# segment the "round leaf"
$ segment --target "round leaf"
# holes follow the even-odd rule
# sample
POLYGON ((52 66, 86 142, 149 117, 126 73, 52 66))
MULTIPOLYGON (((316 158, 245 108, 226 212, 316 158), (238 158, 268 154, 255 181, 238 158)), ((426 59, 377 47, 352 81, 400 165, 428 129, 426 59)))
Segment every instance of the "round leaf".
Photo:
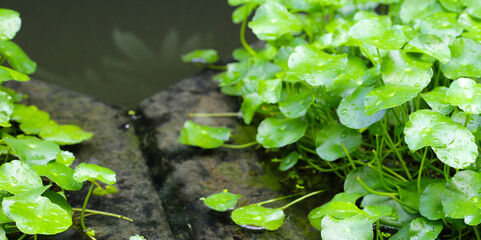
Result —
POLYGON ((89 180, 97 180, 107 184, 112 185, 116 182, 116 173, 111 170, 110 169, 93 164, 80 163, 75 169, 74 172, 73 177, 75 181, 79 182, 83 182, 89 180))
POLYGON ((291 94, 287 95, 287 97, 279 102, 279 108, 282 113, 288 118, 296 118, 303 117, 313 102, 314 98, 312 97, 311 93, 307 91, 303 91, 303 92, 296 94, 291 94))
MULTIPOLYGON (((479 115, 469 115, 469 117, 466 128, 471 131, 477 140, 481 140, 481 131, 480 133, 481 127, 481 116, 479 115)), ((468 115, 464 112, 460 111, 452 114, 451 117, 453 121, 462 125, 466 124, 466 118, 468 115)))
POLYGON ((283 34, 300 31, 302 28, 301 22, 282 5, 276 2, 268 2, 263 4, 257 9, 252 21, 250 21, 248 25, 252 30, 257 37, 261 40, 270 41, 275 40, 283 35, 283 34))
POLYGON ((373 239, 373 235, 372 226, 368 219, 365 215, 359 215, 341 220, 332 217, 328 216, 324 217, 322 221, 322 229, 321 233, 322 239, 327 240, 337 240, 341 239, 358 240, 366 240, 373 239))
POLYGON ((15 11, 8 9, 0 9, 0 40, 9 40, 14 38, 16 34, 20 29, 21 25, 21 21, 19 13, 15 11))
POLYGON ((73 125, 56 125, 52 126, 47 126, 41 129, 39 136, 45 140, 54 142, 60 145, 71 145, 80 143, 91 138, 92 138, 93 134, 89 132, 83 131, 80 127, 73 125))
POLYGON ((6 163, 0 166, 0 189, 7 191, 13 194, 20 194, 28 191, 34 189, 41 187, 43 185, 40 176, 27 164, 17 160, 14 160, 9 163, 6 163))
POLYGON ((398 106, 414 98, 423 88, 416 87, 397 85, 385 85, 374 89, 365 96, 365 106, 364 113, 369 116, 374 114, 381 110, 398 106))
POLYGON ((27 76, 27 75, 6 67, 0 66, 0 82, 2 82, 10 80, 23 81, 27 81, 31 79, 27 76))
POLYGON ((283 210, 279 209, 272 209, 266 208, 256 205, 249 205, 244 207, 238 208, 233 211, 231 217, 234 222, 239 225, 243 227, 257 229, 276 230, 281 226, 285 218, 283 210))
POLYGON ((390 216, 380 217, 380 222, 386 225, 399 228, 409 223, 413 219, 414 219, 416 215, 408 213, 401 204, 397 202, 388 196, 381 196, 373 194, 368 194, 362 199, 361 206, 365 208, 368 206, 384 206, 382 205, 388 206, 392 208, 393 212, 390 216))
POLYGON ((370 87, 358 87, 353 93, 342 99, 338 108, 337 109, 337 113, 342 124, 350 128, 357 129, 362 129, 367 127, 383 118, 385 114, 386 110, 381 110, 374 114, 370 116, 364 115, 364 99, 366 95, 374 88, 370 87))
POLYGON ((259 107, 264 103, 264 102, 257 92, 247 94, 243 96, 243 101, 241 105, 241 109, 242 117, 243 119, 245 124, 250 124, 254 115, 259 107))
POLYGON ((183 62, 202 63, 214 63, 218 61, 218 58, 217 51, 212 49, 200 49, 193 51, 186 54, 182 56, 182 60, 183 62))
POLYGON ((425 0, 421 1, 415 0, 404 0, 401 6, 400 13, 400 17, 404 23, 407 23, 414 19, 418 18, 419 15, 424 12, 427 7, 435 1, 436 0, 425 0))
POLYGON ((299 156, 298 152, 294 151, 292 152, 284 158, 282 160, 278 168, 281 171, 286 171, 289 169, 290 169, 298 162, 299 156))
POLYGON ((451 105, 448 101, 447 94, 448 88, 443 86, 440 86, 435 88, 429 92, 420 94, 422 97, 431 108, 432 110, 443 114, 444 115, 446 115, 450 113, 454 110, 454 106, 451 105))
POLYGON ((256 138, 257 142, 261 144, 266 148, 277 148, 282 147, 295 142, 304 136, 308 126, 306 121, 300 118, 296 119, 287 119, 265 118, 260 124, 258 128, 258 132, 256 138))
POLYGON ((333 217, 337 219, 344 219, 352 217, 361 214, 368 216, 365 212, 361 210, 356 206, 354 202, 349 202, 341 201, 333 199, 329 202, 325 204, 310 211, 308 215, 309 222, 313 226, 319 230, 322 230, 322 222, 326 215, 333 217))
POLYGON ((458 36, 463 32, 463 27, 458 23, 457 18, 458 14, 454 13, 449 13, 439 12, 427 16, 421 19, 416 20, 416 25, 419 27, 422 34, 433 34, 439 37, 444 41, 449 42, 450 39, 453 39, 458 36))
POLYGON ((478 78, 481 77, 481 44, 477 43, 472 40, 464 38, 457 38, 450 46, 452 58, 445 64, 441 64, 441 69, 443 73, 447 78, 452 79, 456 79, 462 77, 474 77, 478 78))
POLYGON ((443 223, 440 221, 434 221, 421 217, 420 217, 411 221, 410 225, 409 234, 410 240, 435 240, 440 233, 443 228, 443 223))
POLYGON ((467 78, 461 78, 451 83, 451 84, 447 92, 447 96, 448 96, 447 100, 453 105, 457 106, 461 109, 468 114, 481 114, 481 84, 477 84, 474 80, 467 78))
POLYGON ((393 211, 391 207, 384 205, 380 206, 368 206, 363 209, 363 211, 367 213, 369 216, 369 221, 372 225, 373 224, 382 217, 386 217, 391 215, 393 211))
POLYGON ((419 202, 419 210, 422 216, 423 216, 430 220, 436 220, 441 219, 445 215, 441 201, 441 200, 446 183, 444 181, 439 183, 432 183, 427 186, 420 197, 419 202))
POLYGON ((55 159, 55 161, 66 166, 70 166, 71 165, 74 160, 75 162, 75 157, 72 152, 66 151, 61 151, 57 156, 55 159))
POLYGON ((344 183, 344 191, 347 193, 351 193, 364 194, 368 193, 367 191, 357 180, 358 177, 369 187, 374 189, 380 186, 380 177, 378 172, 367 166, 363 166, 353 171, 349 172, 344 183))
POLYGON ((405 43, 406 39, 402 31, 398 30, 394 31, 391 31, 388 26, 382 24, 382 23, 375 20, 367 19, 363 19, 355 24, 349 31, 349 36, 354 39, 364 43, 369 44, 382 49, 389 50, 397 50, 401 48, 405 43))
POLYGON ((31 60, 19 46, 13 42, 0 40, 0 55, 5 57, 12 68, 22 73, 27 74, 33 74, 36 70, 37 64, 31 60))
POLYGON ((408 55, 400 50, 398 51, 391 51, 383 60, 381 66, 382 77, 385 83, 385 84, 396 85, 400 85, 423 88, 427 86, 431 80, 433 73, 430 63, 424 62, 408 55))
POLYGON ((405 51, 412 52, 417 52, 426 54, 438 60, 442 63, 446 63, 450 60, 451 56, 451 51, 449 47, 446 42, 442 41, 441 37, 431 34, 421 34, 416 36, 404 47, 405 51))
POLYGON ((346 154, 342 144, 346 147, 347 152, 351 152, 360 146, 362 139, 361 135, 358 131, 351 129, 347 128, 340 124, 336 124, 332 125, 327 125, 320 130, 317 135, 316 140, 316 151, 319 156, 323 159, 329 161, 333 161, 339 158, 346 156, 346 154))
POLYGON ((229 139, 231 130, 229 128, 204 126, 196 124, 189 120, 184 123, 184 126, 180 134, 179 138, 179 142, 183 144, 197 146, 208 149, 215 148, 220 146, 229 139))
POLYGON ((37 165, 44 165, 55 158, 60 151, 60 149, 58 145, 52 142, 46 141, 33 137, 26 137, 18 139, 8 137, 4 139, 5 143, 11 147, 21 160, 27 163, 37 165))
POLYGON ((83 184, 74 180, 73 176, 74 170, 64 165, 57 162, 50 162, 46 165, 33 165, 32 168, 36 171, 38 175, 47 177, 54 182, 64 190, 75 191, 80 190, 83 186, 83 184))
POLYGON ((269 80, 259 80, 257 87, 257 91, 259 95, 262 100, 268 103, 277 103, 281 97, 282 85, 282 80, 280 79, 273 79, 269 80))
POLYGON ((463 0, 462 3, 467 7, 465 10, 466 12, 474 17, 479 18, 481 18, 481 2, 480 2, 476 0, 463 0))
POLYGON ((233 209, 237 203, 239 198, 241 198, 241 194, 234 194, 226 191, 225 189, 223 192, 210 195, 210 196, 204 199, 202 199, 205 205, 212 209, 216 211, 224 212, 228 210, 233 209))

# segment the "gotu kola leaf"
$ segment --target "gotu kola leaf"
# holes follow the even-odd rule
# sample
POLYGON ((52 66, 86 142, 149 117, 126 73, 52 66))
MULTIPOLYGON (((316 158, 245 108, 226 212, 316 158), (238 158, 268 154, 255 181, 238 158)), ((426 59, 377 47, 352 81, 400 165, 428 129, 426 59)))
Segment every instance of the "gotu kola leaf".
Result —
POLYGON ((442 203, 441 201, 444 189, 445 189, 446 183, 445 181, 442 182, 432 183, 427 186, 424 190, 420 197, 419 202, 419 208, 420 214, 430 220, 436 220, 440 219, 445 216, 443 209, 442 203))
POLYGON ((93 134, 89 132, 83 131, 80 127, 73 125, 52 125, 50 126, 46 126, 41 129, 39 136, 45 140, 54 142, 60 145, 71 145, 80 143, 91 138, 92 138, 93 134))
POLYGON ((422 97, 431 108, 432 110, 443 114, 444 115, 446 115, 450 113, 454 110, 454 106, 453 106, 448 102, 447 95, 448 88, 443 86, 440 86, 435 88, 429 92, 420 94, 422 97))
POLYGON ((208 149, 220 147, 224 142, 228 140, 230 136, 230 129, 221 127, 212 127, 199 125, 189 120, 184 123, 184 126, 180 134, 179 138, 179 142, 183 144, 197 146, 208 149))
POLYGON ((257 37, 261 40, 269 41, 276 40, 284 34, 289 33, 300 31, 302 29, 302 25, 295 15, 291 14, 283 5, 276 2, 268 2, 263 4, 257 9, 255 14, 252 20, 248 25, 252 30, 257 37))
POLYGON ((0 40, 0 55, 6 58, 11 67, 16 70, 22 73, 27 74, 33 74, 36 70, 37 64, 31 60, 19 46, 12 41, 8 41, 0 40))
POLYGON ((435 240, 442 230, 443 228, 443 223, 440 221, 435 221, 429 220, 423 217, 419 217, 411 221, 410 225, 409 234, 410 240, 435 240))
POLYGON ((400 85, 423 88, 427 86, 431 80, 433 73, 430 63, 424 62, 408 55, 402 50, 395 51, 391 51, 383 60, 381 66, 382 77, 386 85, 400 85))
POLYGON ((456 79, 462 77, 481 77, 481 44, 478 43, 470 39, 460 37, 456 39, 450 46, 452 58, 445 64, 441 64, 441 69, 443 73, 447 78, 452 79, 456 79))
POLYGON ((260 124, 258 128, 258 132, 256 138, 257 142, 261 144, 266 148, 277 148, 282 147, 295 142, 304 136, 308 126, 306 121, 300 118, 294 119, 287 119, 265 118, 260 124))
POLYGON ((41 187, 43 185, 40 176, 27 164, 17 160, 14 160, 10 162, 3 164, 0 168, 0 189, 7 191, 13 194, 20 194, 28 191, 34 189, 41 187))
POLYGON ((417 52, 426 54, 438 60, 442 63, 446 63, 450 60, 451 56, 451 51, 447 43, 443 41, 440 37, 432 34, 420 34, 411 39, 408 44, 403 49, 408 52, 417 52))
POLYGON ((254 229, 264 229, 273 231, 278 229, 283 223, 285 217, 282 209, 271 209, 259 206, 259 205, 254 204, 243 207, 235 209, 232 213, 231 217, 234 222, 239 225, 243 227, 254 229))
POLYGON ((369 221, 368 217, 364 215, 360 214, 352 217, 340 220, 329 216, 324 217, 322 221, 322 229, 321 233, 322 239, 327 240, 349 239, 352 240, 366 240, 373 239, 372 225, 369 221))
POLYGON ((64 165, 54 161, 49 163, 46 165, 33 165, 32 168, 36 171, 38 175, 47 177, 54 182, 63 189, 71 191, 76 191, 81 189, 83 185, 82 183, 78 182, 73 178, 74 170, 64 165))
POLYGON ((17 156, 23 161, 29 164, 38 165, 45 165, 50 161, 55 159, 60 151, 60 149, 58 145, 52 142, 39 139, 35 137, 31 137, 15 138, 8 137, 4 139, 6 144, 12 148, 17 156))
POLYGON ((241 198, 241 195, 228 192, 226 188, 223 192, 217 193, 211 195, 206 198, 201 198, 205 205, 212 209, 216 211, 224 212, 230 209, 233 209, 237 203, 239 198, 241 198))
POLYGON ((386 110, 381 110, 374 114, 369 116, 364 113, 364 99, 366 95, 374 88, 370 87, 359 86, 353 93, 342 99, 337 109, 337 113, 342 124, 350 128, 357 129, 362 129, 369 126, 383 118, 385 114, 386 110))
POLYGON ((453 105, 457 106, 461 109, 468 114, 481 114, 481 84, 476 83, 474 80, 467 78, 461 78, 451 83, 451 84, 447 92, 447 100, 453 105))
POLYGON ((346 156, 346 150, 349 154, 351 152, 360 146, 362 140, 361 135, 358 131, 348 128, 340 124, 325 125, 318 133, 316 139, 316 151, 319 156, 323 159, 329 161, 333 161, 345 156, 346 156))
POLYGON ((288 118, 298 118, 304 116, 311 105, 313 103, 314 99, 310 91, 305 90, 297 94, 289 94, 282 100, 278 103, 280 111, 288 118))
POLYGON ((414 98, 423 88, 417 87, 408 86, 400 85, 385 85, 374 89, 370 92, 364 97, 365 105, 364 113, 369 116, 374 114, 381 110, 398 106, 414 98))
POLYGON ((390 50, 398 50, 405 44, 406 38, 401 30, 397 30, 393 31, 388 26, 384 25, 380 22, 370 19, 363 19, 356 23, 349 31, 349 37, 361 42, 372 45, 381 49, 390 50))
POLYGON ((193 51, 186 54, 182 56, 182 60, 183 62, 202 63, 204 64, 209 63, 213 63, 219 60, 218 59, 217 51, 212 49, 199 49, 194 51, 193 51))
POLYGON ((21 25, 21 21, 19 13, 15 11, 8 9, 0 9, 0 40, 10 40, 14 38, 16 34, 20 29, 21 25))
POLYGON ((12 114, 14 110, 13 99, 9 94, 3 91, 0 91, 0 126, 3 127, 10 127, 11 125, 9 122, 11 114, 12 114))
POLYGON ((93 164, 80 163, 75 169, 74 172, 73 177, 75 181, 80 182, 84 182, 88 180, 92 181, 93 180, 97 180, 107 184, 112 185, 116 182, 116 173, 111 170, 110 169, 93 164))

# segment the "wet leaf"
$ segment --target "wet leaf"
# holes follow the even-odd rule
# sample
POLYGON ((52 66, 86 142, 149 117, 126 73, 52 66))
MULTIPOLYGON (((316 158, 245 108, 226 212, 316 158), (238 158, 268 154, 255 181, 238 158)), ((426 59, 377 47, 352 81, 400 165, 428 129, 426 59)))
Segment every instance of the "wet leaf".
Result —
POLYGON ((260 80, 268 79, 272 79, 281 69, 275 64, 268 61, 263 60, 261 61, 251 61, 248 72, 242 80, 243 86, 243 91, 247 93, 257 92, 257 87, 260 80))
POLYGON ((423 53, 435 58, 436 59, 445 64, 450 60, 451 56, 451 51, 447 43, 437 36, 432 34, 421 34, 416 36, 411 40, 409 42, 404 48, 405 51, 410 52, 414 52, 423 53))
POLYGON ((6 67, 0 66, 0 82, 8 81, 10 80, 23 81, 27 81, 31 79, 27 76, 27 75, 6 67))
MULTIPOLYGON (((477 140, 481 140, 481 131, 480 133, 481 127, 481 116, 479 115, 469 115, 469 117, 466 128, 471 131, 477 140)), ((451 115, 451 119, 455 122, 460 124, 463 125, 466 123, 466 119, 467 115, 465 112, 459 111, 460 112, 456 112, 451 115)))
POLYGON ((418 87, 405 86, 401 85, 385 85, 374 89, 365 96, 365 106, 364 113, 369 116, 374 114, 383 109, 386 109, 398 106, 414 98, 422 89, 418 87))
POLYGON ((481 18, 481 2, 480 2, 476 0, 462 0, 463 5, 467 6, 466 7, 465 11, 472 16, 477 18, 481 18))
POLYGON ((113 185, 116 181, 116 173, 111 170, 110 169, 93 164, 80 163, 75 169, 74 172, 73 177, 75 181, 80 182, 84 182, 88 180, 92 181, 93 180, 97 180, 104 183, 111 185, 113 185))
POLYGON ((17 160, 13 160, 0 166, 0 189, 7 191, 13 194, 20 194, 28 191, 34 189, 41 187, 43 185, 40 176, 27 164, 17 160))
POLYGON ((447 100, 453 105, 457 106, 461 109, 468 114, 481 114, 481 84, 476 83, 474 80, 467 78, 460 78, 452 82, 447 92, 447 100))
POLYGON ((12 148, 21 160, 29 164, 36 165, 45 165, 50 161, 55 159, 58 153, 60 153, 60 149, 58 145, 52 142, 39 139, 35 137, 26 137, 17 139, 9 137, 4 139, 5 143, 12 148))
POLYGON ((398 232, 390 237, 389 240, 404 240, 409 239, 409 233, 410 225, 408 225, 406 224, 398 230, 398 232))
POLYGON ((235 9, 232 14, 232 21, 237 24, 240 23, 246 19, 259 4, 254 2, 249 2, 251 3, 247 3, 235 9))
POLYGON ((8 9, 0 9, 0 40, 9 40, 14 38, 16 34, 20 29, 21 25, 21 21, 19 13, 15 11, 8 9))
POLYGON ((284 158, 282 159, 280 164, 278 168, 281 171, 286 171, 290 169, 298 162, 299 156, 298 152, 294 151, 293 151, 284 158))
POLYGON ((241 105, 242 118, 243 118, 245 124, 250 124, 254 115, 259 107, 265 102, 260 98, 260 97, 256 91, 255 93, 253 93, 247 94, 243 96, 243 101, 241 105))
POLYGON ((280 79, 272 79, 268 80, 259 80, 257 87, 257 91, 259 95, 262 100, 268 103, 277 103, 281 97, 282 85, 282 80, 280 79))
POLYGON ((448 88, 443 86, 440 86, 435 88, 429 92, 425 93, 421 93, 422 97, 431 108, 432 110, 443 114, 444 115, 446 115, 450 113, 454 110, 454 106, 451 105, 448 101, 447 94, 448 88))
POLYGON ((435 221, 429 220, 423 217, 419 217, 411 221, 410 225, 409 234, 410 240, 435 240, 442 230, 443 228, 443 223, 440 221, 435 221))
POLYGON ((358 176, 368 187, 375 189, 381 186, 380 177, 378 172, 367 166, 364 166, 350 172, 347 176, 344 182, 344 191, 347 193, 355 193, 363 195, 369 192, 357 181, 358 176))
POLYGON ((383 60, 381 66, 382 77, 385 83, 389 85, 400 85, 423 88, 427 86, 431 80, 433 73, 430 63, 424 62, 420 60, 410 56, 403 52, 404 51, 398 50, 400 51, 391 51, 383 60))
POLYGON ((458 219, 464 219, 465 223, 472 226, 477 225, 481 223, 481 207, 478 200, 481 198, 481 174, 470 170, 465 170, 457 173, 449 180, 443 193, 442 200, 443 209, 447 217, 458 219))
POLYGON ((74 160, 75 162, 75 157, 72 152, 66 151, 62 151, 64 150, 60 151, 55 159, 55 161, 66 166, 70 166, 71 165, 74 160))
POLYGON ((386 110, 381 110, 374 114, 370 116, 364 114, 364 107, 365 97, 374 87, 358 87, 353 93, 342 99, 338 108, 337 109, 337 114, 342 124, 350 128, 357 129, 362 129, 367 127, 383 118, 385 114, 386 110))
POLYGON ((273 209, 265 208, 254 204, 243 207, 235 209, 232 213, 231 217, 234 222, 239 225, 243 227, 257 229, 276 230, 282 225, 285 217, 283 210, 279 209, 273 209))
POLYGON ((54 121, 50 120, 50 115, 44 111, 38 110, 36 106, 32 105, 28 106, 20 104, 14 104, 14 109, 10 119, 20 123, 20 128, 24 133, 29 134, 39 134, 44 127, 58 125, 54 121))
POLYGON ((362 76, 363 78, 364 73, 367 69, 366 65, 363 59, 357 57, 349 56, 348 61, 346 65, 346 70, 333 79, 325 85, 328 92, 334 95, 344 96, 349 93, 350 93, 359 86, 363 83, 362 76))
POLYGON ((327 215, 341 220, 349 218, 358 215, 362 215, 369 216, 365 212, 359 209, 353 202, 348 202, 333 200, 323 205, 312 210, 311 211, 308 216, 310 224, 319 230, 322 230, 322 224, 323 218, 327 215))
POLYGON ((38 175, 43 176, 48 178, 54 182, 64 190, 73 191, 77 191, 84 187, 82 183, 78 182, 73 178, 74 170, 64 165, 57 162, 50 162, 46 165, 33 165, 32 168, 36 171, 38 175))
POLYGON ((238 199, 242 197, 241 196, 240 194, 234 194, 227 191, 227 189, 220 193, 213 194, 204 199, 205 198, 201 198, 201 199, 204 203, 206 205, 210 208, 216 211, 224 212, 228 210, 233 209, 236 205, 238 201, 238 199))
POLYGON ((417 18, 419 18, 419 15, 423 13, 428 7, 428 6, 432 4, 435 0, 426 0, 422 1, 412 0, 404 0, 401 6, 400 13, 400 17, 404 23, 407 23, 417 18))
POLYGON ((305 135, 307 127, 307 122, 304 120, 299 118, 295 119, 287 119, 265 118, 260 124, 258 128, 258 133, 256 137, 257 142, 261 144, 266 148, 277 148, 282 147, 295 142, 305 135))
POLYGON ((380 206, 368 206, 363 209, 364 213, 365 211, 369 216, 369 222, 372 224, 374 224, 378 219, 382 217, 386 217, 391 215, 393 211, 391 207, 384 205, 380 206))
POLYGON ((446 184, 445 182, 439 182, 437 183, 432 183, 427 186, 424 190, 420 197, 419 202, 419 208, 420 214, 430 220, 436 220, 440 219, 445 216, 441 200, 446 184))
POLYGON ((212 127, 199 125, 189 120, 184 123, 184 126, 180 134, 179 138, 179 142, 183 144, 189 145, 196 146, 209 149, 216 148, 220 146, 229 139, 231 130, 229 128, 219 127, 212 127))
POLYGON ((18 45, 13 42, 0 40, 0 55, 6 58, 10 66, 14 69, 22 73, 27 74, 33 74, 36 70, 37 64, 28 57, 25 53, 18 45))
POLYGON ((92 138, 93 134, 85 131, 79 127, 74 125, 56 125, 52 126, 47 126, 43 128, 39 134, 39 136, 45 140, 54 142, 60 145, 71 145, 80 143, 91 138, 92 138))
POLYGON ((445 64, 441 64, 441 69, 443 73, 447 78, 452 79, 456 79, 462 77, 474 77, 476 78, 481 77, 481 44, 477 43, 470 39, 462 38, 462 37, 457 39, 450 45, 451 53, 451 57, 450 61, 445 64))
POLYGON ((227 64, 227 70, 224 72, 215 76, 213 80, 220 81, 219 86, 223 87, 224 86, 228 86, 233 85, 237 83, 243 79, 246 75, 248 71, 248 61, 239 61, 241 62, 231 63, 227 64))
POLYGON ((453 39, 460 35, 463 31, 463 27, 458 23, 457 18, 458 14, 452 13, 439 12, 427 16, 421 19, 416 19, 416 26, 420 28, 420 32, 423 34, 432 34, 437 36, 441 38, 441 40, 448 42, 453 39))
POLYGON ((407 212, 402 205, 394 200, 388 196, 381 196, 373 194, 368 194, 362 199, 361 206, 365 208, 369 206, 384 206, 382 205, 388 206, 392 208, 393 212, 390 216, 380 217, 380 223, 383 224, 398 228, 410 223, 410 221, 416 217, 417 215, 412 214, 407 212))
POLYGON ((302 28, 302 23, 282 5, 276 2, 268 2, 263 4, 257 9, 252 21, 250 21, 248 25, 252 30, 257 37, 261 40, 270 41, 275 40, 280 37, 284 34, 289 33, 300 31, 302 28))
POLYGON ((287 97, 279 102, 279 108, 282 113, 288 118, 297 118, 302 117, 304 116, 311 105, 313 103, 314 99, 309 91, 302 91, 301 93, 295 94, 291 94, 287 95, 287 97))
POLYGON ((339 158, 346 156, 345 151, 341 143, 343 143, 349 153, 353 151, 359 147, 361 143, 362 139, 361 134, 357 131, 347 128, 340 124, 325 125, 317 134, 316 141, 316 151, 319 156, 323 159, 329 161, 333 161, 339 158))
POLYGON ((132 236, 128 239, 131 240, 146 240, 143 236, 137 235, 133 236, 132 236))
POLYGON ((402 31, 398 30, 394 31, 390 30, 389 26, 387 26, 375 20, 368 19, 364 19, 356 23, 349 31, 349 37, 364 43, 372 45, 381 49, 390 50, 397 50, 401 48, 405 43, 406 39, 402 31))
POLYGON ((321 233, 322 239, 327 240, 349 239, 352 240, 366 240, 373 239, 373 235, 372 226, 368 219, 365 215, 360 215, 340 220, 332 217, 328 216, 324 217, 322 221, 322 229, 321 233))
POLYGON ((63 192, 55 192, 50 190, 46 190, 46 191, 42 193, 42 196, 48 198, 52 203, 57 205, 59 206, 72 216, 74 212, 72 208, 68 202, 63 192))
POLYGON ((13 102, 13 98, 5 92, 1 91, 0 92, 0 126, 3 127, 10 127, 11 125, 9 122, 11 114, 13 113, 14 107, 13 102))
POLYGON ((216 50, 210 49, 199 49, 194 51, 193 51, 186 54, 182 56, 182 61, 187 63, 191 62, 192 63, 201 63, 203 64, 214 63, 218 61, 218 55, 216 50))

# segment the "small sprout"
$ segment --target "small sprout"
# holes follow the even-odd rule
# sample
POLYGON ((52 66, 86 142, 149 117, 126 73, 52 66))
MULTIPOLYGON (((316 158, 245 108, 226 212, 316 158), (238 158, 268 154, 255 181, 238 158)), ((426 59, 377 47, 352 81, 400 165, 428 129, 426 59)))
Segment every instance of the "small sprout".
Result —
POLYGON ((282 159, 280 164, 278 168, 281 171, 286 171, 290 169, 295 166, 299 159, 299 155, 298 152, 294 151, 293 151, 284 158, 282 159))
POLYGON ((212 209, 216 211, 224 212, 228 210, 232 210, 235 206, 236 205, 238 200, 242 196, 239 194, 235 194, 231 193, 226 189, 222 191, 224 192, 213 194, 206 198, 200 198, 200 200, 204 202, 205 205, 212 209))

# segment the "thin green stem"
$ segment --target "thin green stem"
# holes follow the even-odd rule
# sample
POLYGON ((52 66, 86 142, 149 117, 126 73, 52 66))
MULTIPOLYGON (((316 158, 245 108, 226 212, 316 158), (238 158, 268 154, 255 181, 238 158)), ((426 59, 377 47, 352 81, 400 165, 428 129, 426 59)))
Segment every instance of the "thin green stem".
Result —
POLYGON ((394 200, 399 203, 405 207, 410 209, 414 212, 417 212, 414 207, 413 207, 406 203, 402 201, 393 195, 389 196, 394 200))
POLYGON ((355 170, 357 169, 347 149, 344 143, 342 141, 341 144, 346 155, 354 171, 355 170))
POLYGON ((37 240, 37 234, 34 235, 34 240, 37 240))
POLYGON ((287 204, 280 208, 281 209, 283 210, 293 205, 294 204, 303 200, 314 195, 324 192, 326 190, 320 190, 318 191, 312 192, 297 199, 287 204))
POLYGON ((476 240, 481 240, 481 237, 479 232, 477 228, 477 226, 472 226, 473 229, 476 237, 476 240))
POLYGON ((399 160, 409 180, 413 179, 406 164, 398 150, 394 144, 387 130, 386 126, 383 125, 385 124, 381 124, 385 133, 385 135, 387 140, 386 142, 389 146, 392 149, 399 160))
POLYGON ((84 217, 87 204, 92 193, 95 185, 95 180, 93 180, 92 182, 91 180, 91 185, 86 197, 82 206, 80 218, 81 226, 84 231, 88 230, 87 229, 84 222, 84 217))
MULTIPOLYGON (((83 211, 86 212, 94 214, 104 215, 118 218, 123 219, 128 221, 133 222, 133 219, 117 214, 110 213, 96 210, 86 209, 83 211)), ((72 208, 72 210, 79 212, 80 211, 81 213, 82 209, 78 208, 72 208)))
POLYGON ((255 204, 259 206, 260 206, 265 204, 281 200, 285 199, 299 195, 303 194, 301 193, 295 193, 297 194, 292 194, 290 195, 277 198, 268 200, 261 202, 255 204))
POLYGON ((249 45, 246 41, 245 38, 245 32, 247 21, 248 18, 246 17, 243 21, 241 26, 240 35, 240 39, 241 43, 246 50, 254 57, 257 55, 256 53, 249 45))
POLYGON ((469 123, 470 115, 471 114, 466 114, 466 118, 464 123, 464 127, 467 127, 468 123, 469 123))
POLYGON ((428 149, 426 146, 425 148, 422 160, 421 159, 421 164, 419 170, 417 181, 418 194, 421 195, 422 191, 421 186, 421 179, 424 166, 424 165, 426 158, 428 150, 428 149))
POLYGON ((380 177, 381 184, 383 185, 386 190, 391 191, 395 191, 387 185, 382 172, 382 163, 377 155, 377 154, 375 150, 372 150, 378 166, 379 171, 381 172, 380 177))
POLYGON ((221 113, 189 113, 188 116, 191 117, 240 117, 241 115, 241 113, 237 112, 225 112, 221 113))
POLYGON ((443 170, 446 181, 449 181, 450 178, 449 167, 448 165, 444 165, 444 169, 443 170))
POLYGON ((24 234, 19 238, 17 239, 20 240, 24 239, 27 235, 28 234, 24 234))
POLYGON ((382 64, 382 59, 379 48, 376 48, 378 57, 379 59, 379 64, 382 64))
POLYGON ((385 196, 398 195, 398 193, 381 192, 373 190, 373 189, 369 187, 361 180, 360 176, 359 175, 356 179, 364 189, 373 194, 375 194, 381 196, 385 196))
POLYGON ((229 148, 234 149, 240 149, 250 147, 255 145, 258 143, 255 141, 253 142, 252 142, 244 144, 239 145, 231 144, 222 144, 221 147, 229 148))

